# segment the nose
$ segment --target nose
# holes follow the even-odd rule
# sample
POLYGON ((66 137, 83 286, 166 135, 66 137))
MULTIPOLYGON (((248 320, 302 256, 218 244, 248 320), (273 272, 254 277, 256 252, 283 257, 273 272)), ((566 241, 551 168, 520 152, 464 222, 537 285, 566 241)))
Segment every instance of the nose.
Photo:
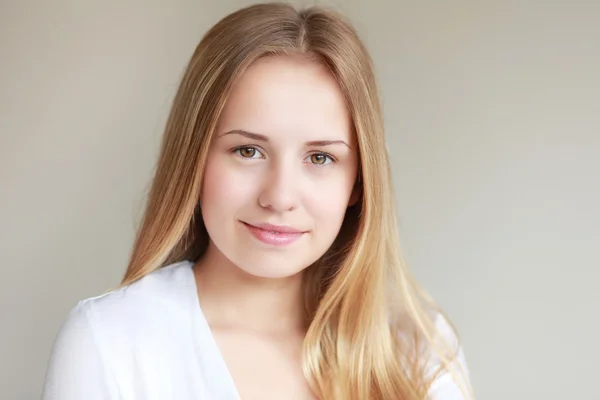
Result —
POLYGON ((298 186, 300 183, 292 166, 287 166, 281 165, 277 166, 273 165, 265 176, 262 188, 258 200, 261 207, 268 208, 278 212, 282 212, 291 211, 297 208, 299 200, 298 195, 298 186))

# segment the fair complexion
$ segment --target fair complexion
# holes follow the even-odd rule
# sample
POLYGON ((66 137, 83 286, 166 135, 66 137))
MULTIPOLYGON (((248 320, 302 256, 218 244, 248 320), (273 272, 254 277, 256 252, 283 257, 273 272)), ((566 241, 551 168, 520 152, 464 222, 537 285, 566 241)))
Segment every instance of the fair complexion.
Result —
POLYGON ((242 399, 269 398, 303 399, 312 398, 301 371, 301 347, 304 333, 301 284, 303 271, 325 253, 339 232, 347 207, 357 202, 356 182, 358 153, 345 100, 334 78, 322 65, 297 57, 268 57, 256 61, 234 85, 218 124, 205 169, 201 198, 202 215, 210 238, 207 252, 194 267, 201 305, 242 399))

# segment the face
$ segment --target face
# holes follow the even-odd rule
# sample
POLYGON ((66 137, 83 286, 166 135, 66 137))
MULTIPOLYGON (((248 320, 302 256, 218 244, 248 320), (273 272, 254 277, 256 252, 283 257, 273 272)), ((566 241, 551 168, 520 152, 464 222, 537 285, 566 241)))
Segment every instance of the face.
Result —
POLYGON ((342 93, 333 77, 323 66, 303 59, 288 57, 267 57, 258 60, 241 76, 233 87, 218 125, 206 164, 201 199, 202 216, 210 238, 209 252, 217 252, 238 268, 256 277, 281 278, 297 274, 321 257, 333 243, 341 227, 347 207, 356 202, 358 194, 354 188, 357 176, 358 154, 351 128, 351 121, 342 93))

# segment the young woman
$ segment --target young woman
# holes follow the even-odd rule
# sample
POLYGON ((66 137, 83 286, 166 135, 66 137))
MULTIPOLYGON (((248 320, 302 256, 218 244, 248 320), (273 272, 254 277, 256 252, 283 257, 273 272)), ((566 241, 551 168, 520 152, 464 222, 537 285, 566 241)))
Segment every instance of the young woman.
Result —
POLYGON ((461 348, 450 324, 410 278, 399 253, 394 201, 380 105, 371 60, 353 28, 338 14, 318 7, 297 11, 289 5, 272 3, 247 7, 224 18, 205 35, 192 56, 174 101, 146 210, 121 287, 106 294, 79 302, 61 329, 52 354, 44 390, 45 400, 98 399, 215 399, 219 400, 282 399, 364 400, 469 399, 471 393, 461 348))

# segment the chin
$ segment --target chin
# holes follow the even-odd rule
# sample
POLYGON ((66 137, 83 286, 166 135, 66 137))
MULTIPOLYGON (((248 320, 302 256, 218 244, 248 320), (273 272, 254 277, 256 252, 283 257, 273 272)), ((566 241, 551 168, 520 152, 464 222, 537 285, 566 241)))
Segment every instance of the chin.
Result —
POLYGON ((247 259, 245 262, 239 263, 236 264, 238 268, 248 275, 258 278, 273 279, 284 279, 296 276, 306 269, 306 267, 296 267, 290 266, 282 267, 282 263, 267 263, 267 265, 259 260, 250 264, 247 259))

